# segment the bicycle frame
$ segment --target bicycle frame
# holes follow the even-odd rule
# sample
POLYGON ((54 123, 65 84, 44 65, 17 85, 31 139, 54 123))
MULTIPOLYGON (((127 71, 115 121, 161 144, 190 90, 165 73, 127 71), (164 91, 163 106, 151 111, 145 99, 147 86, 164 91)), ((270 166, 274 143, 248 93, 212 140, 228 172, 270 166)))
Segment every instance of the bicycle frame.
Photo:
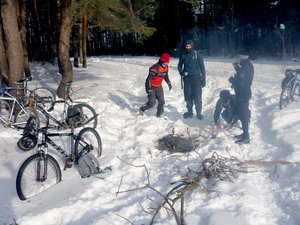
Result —
POLYGON ((18 101, 16 97, 13 96, 7 92, 4 92, 2 93, 9 97, 1 96, 0 95, 0 100, 7 101, 12 101, 12 105, 11 110, 9 113, 9 120, 7 120, 1 116, 0 115, 0 119, 4 124, 5 125, 15 129, 20 129, 20 127, 17 127, 18 123, 12 123, 13 114, 15 109, 16 105, 20 106, 21 109, 29 116, 26 112, 26 111, 22 104, 18 101))

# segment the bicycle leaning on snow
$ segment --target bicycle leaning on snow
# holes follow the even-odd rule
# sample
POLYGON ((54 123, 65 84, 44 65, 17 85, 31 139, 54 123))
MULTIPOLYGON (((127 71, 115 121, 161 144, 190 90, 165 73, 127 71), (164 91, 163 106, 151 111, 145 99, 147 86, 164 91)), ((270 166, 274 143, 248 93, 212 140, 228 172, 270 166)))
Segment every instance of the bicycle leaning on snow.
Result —
POLYGON ((102 152, 102 146, 101 139, 97 131, 93 128, 84 128, 77 134, 74 133, 74 129, 72 129, 68 132, 60 133, 47 131, 52 127, 48 125, 48 126, 36 130, 36 116, 29 117, 25 130, 26 131, 22 138, 18 141, 18 146, 23 150, 27 151, 32 149, 36 146, 38 133, 42 134, 41 142, 38 146, 36 153, 32 155, 24 161, 19 170, 16 179, 16 187, 18 195, 21 200, 25 200, 38 194, 48 189, 62 180, 61 170, 58 161, 48 152, 48 143, 57 151, 64 161, 64 169, 71 168, 75 163, 82 177, 89 176, 93 174, 101 172, 97 158, 101 156, 102 152), (65 150, 54 142, 50 137, 63 137, 66 136, 70 138, 70 150, 65 150), (92 162, 95 165, 85 165, 92 162))
POLYGON ((27 121, 30 116, 30 114, 26 109, 27 106, 24 106, 24 103, 31 106, 31 111, 35 109, 34 104, 40 104, 44 105, 47 100, 51 102, 55 100, 55 96, 50 89, 44 87, 40 87, 35 89, 31 91, 27 89, 27 81, 28 80, 24 79, 13 83, 17 85, 17 87, 0 87, 0 120, 5 126, 17 129, 21 129, 25 126, 27 121), (16 97, 9 93, 9 91, 15 91, 18 96, 21 91, 23 95, 16 97), (24 117, 18 119, 15 113, 17 112, 21 113, 24 117), (27 92, 31 93, 28 96, 27 92), (16 108, 20 108, 17 111, 16 108), (19 86, 24 86, 24 87, 19 86), (25 81, 25 85, 24 84, 25 81))
POLYGON ((300 69, 296 69, 294 70, 290 69, 286 69, 285 72, 285 78, 282 80, 281 84, 281 88, 282 90, 280 95, 279 108, 282 109, 288 105, 291 101, 295 101, 300 95, 300 69))
MULTIPOLYGON (((42 126, 47 124, 51 121, 55 126, 58 130, 81 127, 91 127, 96 128, 98 121, 97 117, 98 115, 95 111, 93 107, 83 102, 76 101, 76 102, 72 100, 68 94, 65 94, 63 100, 52 101, 50 109, 46 109, 38 104, 34 106, 36 110, 32 110, 33 105, 29 105, 25 107, 26 113, 22 110, 17 111, 15 117, 15 122, 24 121, 24 116, 26 119, 26 114, 30 113, 37 115, 42 126), (58 119, 52 115, 50 113, 56 105, 60 105, 63 104, 62 118, 58 119)), ((68 93, 69 86, 67 86, 72 84, 67 82, 65 88, 65 93, 68 93)))

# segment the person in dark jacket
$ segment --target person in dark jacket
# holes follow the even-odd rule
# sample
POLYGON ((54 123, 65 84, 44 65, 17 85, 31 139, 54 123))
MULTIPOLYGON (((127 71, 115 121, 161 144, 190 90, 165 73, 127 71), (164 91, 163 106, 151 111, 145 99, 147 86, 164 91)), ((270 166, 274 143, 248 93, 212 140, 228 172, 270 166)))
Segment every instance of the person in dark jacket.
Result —
POLYGON ((194 50, 193 45, 193 41, 187 40, 185 46, 185 50, 179 59, 178 68, 179 74, 180 74, 184 84, 183 86, 184 92, 184 97, 186 104, 187 111, 183 115, 184 119, 193 117, 193 106, 195 103, 196 116, 199 120, 203 119, 203 115, 201 114, 202 108, 202 89, 206 84, 206 77, 205 68, 202 55, 198 51, 194 50))
POLYGON ((220 126, 220 116, 221 114, 224 120, 225 120, 227 124, 227 128, 229 128, 236 124, 239 119, 236 114, 237 113, 236 106, 236 96, 229 93, 231 92, 227 90, 222 90, 219 95, 220 97, 216 104, 215 110, 214 113, 214 120, 215 126, 219 128, 220 126))
POLYGON ((168 85, 170 91, 172 87, 168 74, 168 64, 170 61, 170 55, 167 53, 163 53, 160 58, 158 62, 153 65, 149 68, 149 73, 145 83, 145 88, 147 93, 148 101, 141 107, 140 108, 140 115, 143 115, 145 111, 151 108, 155 105, 156 101, 157 98, 158 101, 157 112, 156 116, 159 117, 161 116, 164 110, 164 106, 165 102, 164 98, 164 94, 162 86, 162 81, 165 80, 168 85))
POLYGON ((239 52, 235 62, 233 63, 236 73, 234 76, 229 78, 229 82, 231 83, 236 95, 237 103, 237 114, 241 121, 242 125, 243 133, 234 137, 238 139, 235 143, 240 144, 246 144, 250 143, 249 127, 251 110, 250 112, 249 107, 249 102, 252 96, 251 89, 254 73, 254 69, 252 64, 249 59, 249 54, 245 52, 239 52))

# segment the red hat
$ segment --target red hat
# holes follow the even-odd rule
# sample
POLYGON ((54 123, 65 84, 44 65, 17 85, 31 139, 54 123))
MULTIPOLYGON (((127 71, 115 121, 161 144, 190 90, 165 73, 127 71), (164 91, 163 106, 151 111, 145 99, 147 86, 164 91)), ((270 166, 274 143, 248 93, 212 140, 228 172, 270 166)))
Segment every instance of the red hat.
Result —
POLYGON ((170 61, 170 55, 168 53, 164 53, 160 56, 160 60, 165 63, 169 63, 170 61))

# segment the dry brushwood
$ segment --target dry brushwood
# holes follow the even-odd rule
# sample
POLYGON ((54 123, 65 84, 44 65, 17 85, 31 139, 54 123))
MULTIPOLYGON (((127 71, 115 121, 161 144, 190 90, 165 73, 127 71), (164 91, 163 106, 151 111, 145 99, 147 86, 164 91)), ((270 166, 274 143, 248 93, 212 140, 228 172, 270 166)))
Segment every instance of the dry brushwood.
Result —
POLYGON ((175 134, 173 128, 172 134, 165 136, 158 140, 158 144, 157 148, 160 150, 167 150, 171 152, 189 152, 195 150, 195 145, 193 140, 190 136, 187 138, 182 135, 175 134))
MULTIPOLYGON (((237 173, 240 172, 247 173, 247 165, 266 165, 285 164, 290 162, 282 161, 247 161, 243 162, 232 156, 228 157, 223 157, 214 152, 210 158, 207 158, 202 161, 201 168, 199 171, 193 170, 189 170, 185 177, 181 180, 175 183, 178 184, 170 190, 166 195, 162 194, 150 185, 150 180, 148 171, 145 165, 135 167, 144 167, 147 173, 147 177, 148 183, 141 187, 125 191, 118 190, 117 194, 126 192, 139 190, 145 188, 149 188, 159 194, 163 198, 163 202, 160 203, 156 201, 150 200, 157 205, 154 209, 153 214, 150 225, 154 224, 157 217, 161 209, 165 209, 167 212, 171 212, 175 220, 177 225, 184 225, 184 197, 186 192, 192 191, 198 187, 207 191, 201 181, 205 178, 209 179, 212 178, 233 182, 233 180, 237 178, 237 173), (175 205, 178 200, 180 200, 180 214, 178 215, 175 209, 175 205)), ((121 186, 122 180, 121 180, 119 190, 121 186)), ((127 163, 132 166, 134 165, 127 163)))

